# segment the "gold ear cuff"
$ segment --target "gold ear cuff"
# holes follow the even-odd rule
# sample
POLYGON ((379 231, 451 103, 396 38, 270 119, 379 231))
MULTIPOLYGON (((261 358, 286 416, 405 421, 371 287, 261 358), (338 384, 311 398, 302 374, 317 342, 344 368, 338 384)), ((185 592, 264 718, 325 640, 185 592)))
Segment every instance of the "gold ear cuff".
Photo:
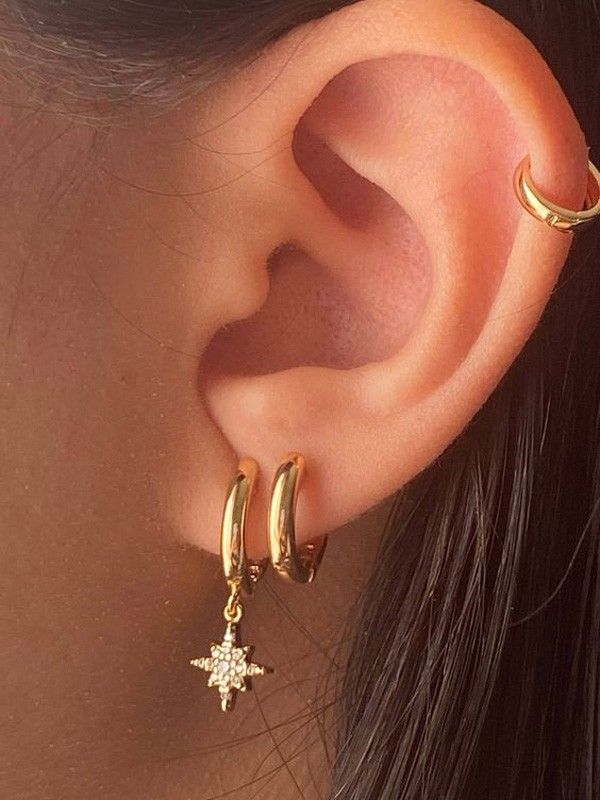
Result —
POLYGON ((588 182, 584 210, 576 211, 562 207, 546 199, 533 183, 530 172, 530 159, 528 155, 518 164, 514 177, 514 188, 518 199, 521 204, 532 216, 559 231, 568 232, 575 228, 593 222, 600 214, 600 173, 591 161, 588 161, 588 182))

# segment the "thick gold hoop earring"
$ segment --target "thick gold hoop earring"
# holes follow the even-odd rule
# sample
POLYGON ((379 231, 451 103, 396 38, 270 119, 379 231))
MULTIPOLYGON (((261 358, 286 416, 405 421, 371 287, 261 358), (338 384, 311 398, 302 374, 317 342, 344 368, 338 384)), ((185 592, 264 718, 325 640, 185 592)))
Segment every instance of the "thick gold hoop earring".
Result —
POLYGON ((600 173, 592 162, 588 160, 588 182, 584 210, 576 211, 562 207, 546 199, 533 183, 530 172, 530 159, 527 155, 517 167, 514 177, 514 187, 518 200, 525 210, 535 218, 560 231, 569 232, 575 228, 593 222, 600 214, 600 173))
POLYGON ((240 635, 239 627, 244 611, 241 599, 242 592, 249 595, 253 593, 255 585, 263 574, 267 561, 253 562, 248 559, 245 546, 248 506, 254 491, 258 464, 252 459, 242 459, 235 477, 229 486, 224 507, 221 530, 221 555, 224 574, 229 591, 229 596, 223 612, 227 625, 222 642, 211 644, 211 656, 191 660, 191 665, 209 673, 207 686, 217 688, 220 695, 221 710, 229 711, 234 708, 237 692, 244 692, 251 688, 251 678, 264 675, 272 670, 252 662, 253 646, 243 646, 238 644, 240 635))
POLYGON ((309 543, 300 548, 296 547, 295 516, 299 487, 305 468, 305 461, 302 455, 291 452, 280 465, 273 480, 268 516, 268 530, 271 564, 278 574, 288 580, 301 583, 311 583, 315 577, 326 547, 327 536, 309 543))
POLYGON ((255 490, 258 467, 255 459, 245 458, 240 461, 237 473, 229 488, 224 507, 221 531, 221 555, 224 574, 231 593, 239 595, 241 591, 248 595, 252 595, 256 584, 262 575, 268 563, 268 559, 257 561, 249 561, 246 551, 246 531, 249 505, 255 490))

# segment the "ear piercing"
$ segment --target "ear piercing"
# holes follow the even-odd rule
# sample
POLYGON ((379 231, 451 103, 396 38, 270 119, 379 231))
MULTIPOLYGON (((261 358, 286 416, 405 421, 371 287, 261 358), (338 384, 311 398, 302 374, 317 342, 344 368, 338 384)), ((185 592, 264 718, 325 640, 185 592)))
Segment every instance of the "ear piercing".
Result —
POLYGON ((557 230, 568 232, 577 227, 591 222, 600 215, 600 171, 588 160, 588 182, 584 209, 580 211, 571 210, 560 206, 546 199, 533 183, 530 172, 530 159, 528 155, 519 163, 514 176, 514 186, 517 197, 522 206, 534 217, 557 230))
MULTIPOLYGON (((254 646, 241 646, 239 628, 244 612, 241 596, 253 594, 256 585, 264 573, 269 559, 251 562, 247 557, 245 544, 249 504, 254 491, 257 474, 257 464, 253 459, 247 458, 240 461, 236 475, 230 485, 226 496, 221 527, 221 555, 223 570, 229 591, 229 596, 223 612, 227 624, 223 640, 210 646, 210 656, 191 660, 191 665, 209 673, 207 686, 218 688, 222 711, 231 711, 234 707, 237 693, 250 690, 252 678, 265 675, 273 670, 252 662, 254 646)), ((295 538, 295 513, 300 480, 304 471, 304 459, 300 454, 292 453, 286 457, 276 472, 271 491, 268 522, 269 547, 272 564, 277 573, 289 580, 308 584, 313 581, 325 549, 326 537, 297 549, 295 538)))

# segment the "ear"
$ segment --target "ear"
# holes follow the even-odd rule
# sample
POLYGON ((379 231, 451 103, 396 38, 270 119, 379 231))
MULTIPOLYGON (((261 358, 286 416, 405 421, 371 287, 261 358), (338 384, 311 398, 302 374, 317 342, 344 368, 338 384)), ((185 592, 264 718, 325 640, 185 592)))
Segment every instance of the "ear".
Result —
POLYGON ((265 519, 268 484, 282 456, 292 449, 305 454, 308 473, 300 494, 297 531, 305 541, 358 515, 411 479, 450 444, 489 396, 535 327, 566 257, 571 238, 529 217, 518 204, 511 184, 515 166, 530 153, 534 180, 547 196, 565 206, 580 207, 585 197, 587 154, 583 136, 559 86, 536 50, 516 29, 489 9, 468 0, 365 0, 292 32, 213 94, 201 144, 223 152, 245 172, 223 213, 236 246, 228 249, 232 281, 248 294, 247 319, 224 325, 207 349, 200 384, 209 412, 234 452, 258 459, 264 477, 256 519, 265 519))

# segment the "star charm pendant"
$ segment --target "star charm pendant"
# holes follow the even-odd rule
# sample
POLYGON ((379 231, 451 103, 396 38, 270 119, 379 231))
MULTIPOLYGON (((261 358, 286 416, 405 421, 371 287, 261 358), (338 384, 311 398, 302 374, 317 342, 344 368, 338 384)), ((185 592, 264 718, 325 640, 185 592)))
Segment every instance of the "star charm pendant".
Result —
POLYGON ((264 675, 272 671, 268 668, 251 662, 253 646, 237 646, 237 625, 233 622, 228 622, 222 643, 212 643, 210 656, 191 660, 191 665, 199 668, 209 673, 208 682, 208 687, 216 687, 219 691, 222 711, 231 711, 234 707, 237 691, 245 692, 251 687, 251 678, 264 675))

